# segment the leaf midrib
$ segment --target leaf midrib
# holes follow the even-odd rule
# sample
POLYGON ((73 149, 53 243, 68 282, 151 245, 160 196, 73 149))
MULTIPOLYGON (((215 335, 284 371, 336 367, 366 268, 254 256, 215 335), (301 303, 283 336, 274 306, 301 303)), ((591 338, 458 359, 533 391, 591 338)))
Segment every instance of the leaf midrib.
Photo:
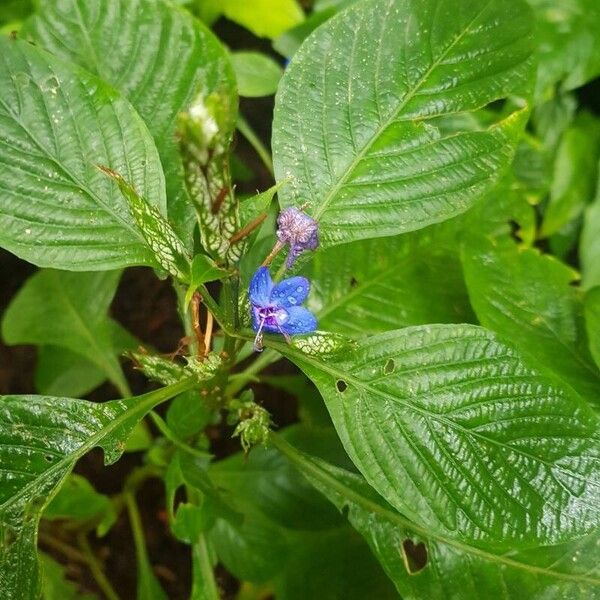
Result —
MULTIPOLYGON (((384 519, 416 533, 424 537, 433 539, 440 543, 456 548, 464 552, 478 557, 490 562, 504 564, 511 567, 533 573, 570 581, 583 582, 600 586, 600 578, 591 577, 584 575, 563 573, 551 569, 523 563, 507 557, 491 553, 473 546, 445 537, 430 531, 402 517, 401 513, 396 513, 365 497, 347 486, 321 468, 309 457, 302 456, 302 460, 285 453, 288 458, 312 472, 314 476, 343 497, 367 511, 379 515, 384 519)), ((276 444, 279 450, 280 445, 276 444)))
MULTIPOLYGON (((17 493, 0 506, 0 516, 14 504, 29 493, 31 489, 37 487, 40 483, 58 471, 69 469, 72 464, 97 445, 103 439, 115 431, 130 418, 149 411, 156 405, 192 388, 197 384, 195 378, 188 378, 150 393, 137 397, 138 401, 132 408, 128 408, 96 433, 90 437, 72 453, 66 455, 59 461, 46 470, 25 486, 19 489, 17 493)), ((101 410, 110 403, 100 403, 97 408, 101 410)), ((124 400, 116 400, 111 402, 124 403, 124 400)))
MULTIPOLYGON (((284 347, 280 344, 265 339, 265 345, 269 345, 283 354, 294 356, 301 362, 307 362, 315 368, 328 373, 336 378, 351 383, 354 387, 394 403, 400 404, 428 419, 444 423, 448 427, 461 433, 466 437, 470 436, 478 438, 487 444, 497 446, 527 458, 535 462, 543 464, 551 469, 555 469, 568 476, 583 480, 589 484, 590 482, 581 475, 567 471, 560 467, 541 458, 533 456, 519 448, 513 447, 468 429, 448 419, 441 415, 429 412, 417 406, 406 400, 380 390, 352 376, 348 372, 329 367, 306 354, 300 353, 289 347, 284 347)), ((598 487, 598 483, 593 485, 598 487)))
POLYGON ((386 120, 378 127, 370 138, 366 142, 364 146, 342 173, 335 184, 315 210, 312 217, 316 220, 319 219, 345 183, 348 178, 354 170, 363 159, 382 133, 395 121, 400 113, 423 85, 434 71, 441 63, 458 42, 460 42, 469 31, 471 27, 484 12, 493 0, 487 0, 483 6, 465 27, 448 45, 432 63, 412 89, 408 90, 405 96, 396 108, 386 120))

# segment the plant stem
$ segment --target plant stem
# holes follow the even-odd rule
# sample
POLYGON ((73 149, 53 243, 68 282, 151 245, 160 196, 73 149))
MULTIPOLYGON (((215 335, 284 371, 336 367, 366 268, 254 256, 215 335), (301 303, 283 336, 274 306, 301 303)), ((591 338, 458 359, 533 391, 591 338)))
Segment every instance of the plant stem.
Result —
POLYGON ((257 374, 267 367, 281 358, 281 357, 275 350, 267 349, 243 371, 237 374, 226 389, 226 397, 230 398, 236 395, 248 382, 253 380, 257 374))
POLYGON ((271 175, 274 176, 274 172, 271 154, 264 145, 260 139, 246 120, 241 113, 238 116, 237 127, 238 131, 244 136, 254 149, 271 175))
POLYGON ((194 564, 198 566, 194 574, 194 586, 202 590, 202 596, 203 600, 220 600, 220 596, 214 576, 214 571, 210 560, 210 556, 205 536, 202 533, 193 547, 193 555, 194 564))
POLYGON ((99 587, 108 600, 119 600, 119 597, 105 575, 103 570, 99 562, 94 554, 87 538, 86 532, 81 531, 78 537, 78 543, 89 567, 90 571, 99 587))
POLYGON ((166 438, 183 451, 198 457, 201 458, 212 458, 213 456, 211 453, 202 451, 194 448, 178 438, 176 434, 170 429, 165 421, 156 412, 151 411, 150 416, 157 427, 166 438))
POLYGON ((87 565, 87 557, 73 547, 59 539, 57 539, 49 535, 39 531, 38 538, 41 544, 64 555, 68 559, 75 562, 81 562, 87 565))

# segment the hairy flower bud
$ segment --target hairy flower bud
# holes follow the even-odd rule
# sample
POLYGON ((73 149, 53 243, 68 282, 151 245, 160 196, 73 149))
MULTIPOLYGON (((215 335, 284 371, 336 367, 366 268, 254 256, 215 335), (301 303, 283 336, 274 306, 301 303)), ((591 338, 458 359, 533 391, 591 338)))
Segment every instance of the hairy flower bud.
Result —
POLYGON ((278 226, 277 233, 277 237, 280 243, 289 245, 289 252, 286 261, 286 267, 290 268, 294 263, 300 253, 305 250, 315 250, 318 246, 318 223, 313 219, 302 211, 295 207, 290 207, 283 210, 280 214, 277 220, 278 226))

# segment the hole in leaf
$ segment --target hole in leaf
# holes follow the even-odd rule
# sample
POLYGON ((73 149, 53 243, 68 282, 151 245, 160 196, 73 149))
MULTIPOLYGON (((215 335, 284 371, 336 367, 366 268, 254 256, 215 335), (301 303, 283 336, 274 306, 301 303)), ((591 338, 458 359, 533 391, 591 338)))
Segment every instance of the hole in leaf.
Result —
POLYGON ((402 557, 407 571, 409 575, 414 575, 420 572, 427 566, 428 558, 427 548, 423 542, 420 542, 416 544, 410 539, 405 539, 402 543, 401 549, 402 551, 402 557))
POLYGON ((356 278, 352 277, 350 281, 350 287, 353 288, 357 287, 358 285, 358 280, 357 282, 356 278))
POLYGON ((340 379, 341 380, 337 380, 336 385, 337 390, 342 393, 346 391, 347 387, 348 387, 346 382, 345 381, 340 379))
POLYGON ((50 455, 46 454, 44 457, 45 461, 49 463, 53 462, 53 457, 50 455))
POLYGON ((510 232, 511 236, 514 240, 518 242, 522 242, 523 241, 521 236, 520 235, 521 227, 519 223, 515 220, 510 220, 509 219, 508 224, 510 228, 510 232))
POLYGON ((388 359, 384 367, 383 371, 385 375, 388 375, 393 373, 395 369, 395 361, 391 358, 389 359, 388 359))

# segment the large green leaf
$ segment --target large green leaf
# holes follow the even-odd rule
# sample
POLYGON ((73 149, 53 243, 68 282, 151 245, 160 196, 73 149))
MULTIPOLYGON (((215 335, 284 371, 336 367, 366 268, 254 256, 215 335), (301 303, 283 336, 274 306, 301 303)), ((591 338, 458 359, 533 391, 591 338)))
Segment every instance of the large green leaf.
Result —
POLYGON ((0 152, 2 208, 0 212, 0 245, 36 265, 75 270, 102 270, 137 264, 156 265, 155 261, 120 192, 95 166, 102 163, 124 174, 149 203, 161 210, 165 208, 164 177, 156 148, 144 124, 132 107, 111 88, 87 72, 59 60, 27 43, 0 38, 0 152))
POLYGON ((389 332, 369 338, 353 351, 323 356, 308 354, 270 338, 264 342, 294 361, 315 383, 323 397, 345 449, 365 478, 390 504, 430 531, 452 538, 495 547, 514 548, 556 543, 586 534, 600 524, 600 429, 597 415, 568 388, 562 389, 526 365, 515 350, 501 342, 494 333, 473 325, 429 325, 389 332))
POLYGON ((315 255, 310 272, 312 288, 309 305, 319 317, 319 328, 354 335, 363 335, 407 326, 438 322, 466 322, 474 320, 463 279, 458 248, 453 235, 455 230, 442 225, 428 228, 422 232, 389 238, 361 241, 324 250, 315 255))
MULTIPOLYGON (((303 600, 307 598, 356 600, 371 597, 380 600, 395 598, 394 593, 364 543, 292 466, 288 461, 273 449, 254 448, 248 457, 239 454, 214 464, 211 469, 211 474, 220 487, 234 499, 244 513, 244 523, 237 528, 220 521, 210 535, 220 560, 237 576, 256 582, 271 579, 277 600, 303 600)), ((286 437, 295 440, 299 437, 310 447, 324 445, 330 452, 338 443, 332 430, 327 431, 316 429, 304 430, 294 427, 283 432, 286 437)))
POLYGON ((321 241, 327 245, 366 238, 394 235, 441 221, 466 211, 492 184, 511 158, 527 114, 525 97, 530 86, 531 21, 528 8, 519 0, 460 0, 365 0, 334 17, 308 37, 284 74, 277 96, 273 128, 274 165, 277 179, 292 178, 279 194, 282 206, 309 204, 307 211, 321 222, 321 241), (445 116, 463 113, 467 116, 490 103, 515 96, 520 99, 503 113, 489 113, 495 118, 485 127, 447 127, 445 116))
POLYGON ((469 236, 463 252, 465 274, 472 304, 481 323, 518 347, 534 364, 548 375, 558 376, 587 399, 600 407, 600 378, 588 350, 583 319, 583 299, 581 291, 572 285, 577 277, 576 272, 549 255, 542 255, 535 249, 521 249, 510 239, 495 240, 482 236, 469 236))
MULTIPOLYGON (((595 287, 587 292, 585 299, 585 314, 587 334, 588 334, 590 350, 599 369, 600 369, 600 287, 595 287)), ((600 370, 597 375, 600 377, 600 370)))
POLYGON ((318 489, 340 509, 345 511, 351 523, 366 539, 374 553, 405 600, 461 600, 468 597, 504 600, 537 600, 555 598, 565 600, 600 599, 599 538, 598 532, 568 544, 516 552, 485 551, 480 548, 435 535, 414 524, 397 512, 370 488, 361 477, 299 452, 289 445, 276 440, 276 445, 308 479, 318 489), (421 546, 420 564, 414 564, 415 550, 421 546))
POLYGON ((600 179, 597 188, 596 197, 594 203, 585 211, 583 228, 580 241, 579 250, 582 274, 582 286, 587 289, 600 285, 600 179))
POLYGON ((250 3, 245 0, 221 0, 221 9, 228 18, 252 31, 257 36, 273 38, 279 35, 288 29, 300 23, 304 18, 304 14, 297 0, 254 0, 250 3))
MULTIPOLYGON (((183 171, 175 137, 176 114, 187 107, 194 97, 223 96, 231 111, 229 118, 235 123, 235 82, 226 52, 212 33, 202 24, 185 11, 160 0, 52 0, 43 4, 39 13, 26 23, 22 34, 56 55, 77 63, 116 87, 127 97, 147 124, 159 150, 166 177, 169 219, 187 247, 191 248, 195 215, 183 179, 183 171)), ((126 172, 115 169, 131 183, 126 172)))
POLYGON ((7 599, 34 600, 38 598, 39 580, 36 552, 37 527, 41 513, 79 458, 96 446, 100 446, 105 452, 105 462, 109 464, 117 460, 123 451, 128 435, 145 414, 156 405, 193 386, 194 381, 189 379, 142 396, 99 404, 81 400, 42 396, 0 396, 0 461, 2 465, 0 476, 0 588, 7 599))
POLYGON ((30 344, 59 346, 82 356, 99 369, 116 385, 123 394, 127 396, 127 385, 117 357, 124 351, 136 347, 136 340, 106 314, 114 295, 120 276, 118 271, 87 273, 75 273, 47 269, 34 274, 13 299, 5 313, 2 322, 2 335, 7 344, 30 344))
POLYGON ((536 90, 536 99, 540 101, 552 97, 556 86, 563 90, 570 90, 579 87, 600 74, 600 40, 598 36, 600 25, 600 6, 596 0, 528 0, 529 4, 533 7, 537 23, 536 34, 539 62, 536 90))

